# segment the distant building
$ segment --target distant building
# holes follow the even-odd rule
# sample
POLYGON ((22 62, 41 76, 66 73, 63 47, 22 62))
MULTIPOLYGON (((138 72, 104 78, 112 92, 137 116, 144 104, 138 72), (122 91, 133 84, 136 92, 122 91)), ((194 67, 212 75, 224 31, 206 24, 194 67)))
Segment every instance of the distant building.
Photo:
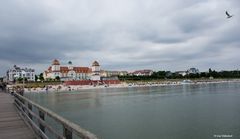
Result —
MULTIPOLYGON (((100 64, 96 61, 94 61, 91 66, 92 67, 88 68, 88 72, 85 73, 87 78, 68 78, 68 80, 65 80, 64 83, 66 85, 94 85, 92 86, 101 85, 105 85, 105 87, 106 87, 111 84, 118 84, 121 82, 118 79, 118 77, 104 77, 102 73, 104 71, 100 69, 100 64)), ((80 74, 79 72, 78 74, 80 74)))
POLYGON ((104 77, 111 77, 124 76, 128 75, 128 72, 126 71, 110 71, 102 70, 101 72, 101 76, 104 77))
POLYGON ((195 74, 199 73, 199 70, 196 68, 191 68, 187 70, 187 74, 195 74))
POLYGON ((195 74, 199 73, 199 70, 196 68, 191 68, 186 71, 176 71, 175 73, 180 75, 185 76, 189 74, 195 74))
POLYGON ((18 67, 15 65, 14 64, 13 68, 9 69, 7 72, 7 81, 11 81, 10 82, 17 80, 19 78, 23 78, 28 80, 29 81, 35 81, 35 70, 30 68, 22 68, 18 67))
POLYGON ((131 73, 132 75, 139 76, 150 76, 154 73, 153 72, 152 70, 145 69, 143 70, 138 70, 131 73))
POLYGON ((176 71, 175 73, 179 75, 185 76, 186 74, 187 76, 187 71, 176 71))
POLYGON ((72 62, 70 60, 67 65, 61 65, 59 61, 56 58, 45 72, 44 70, 44 74, 43 72, 44 79, 55 79, 58 77, 59 77, 61 81, 76 80, 100 80, 100 66, 98 62, 96 61, 93 62, 91 67, 87 67, 73 66, 72 62))

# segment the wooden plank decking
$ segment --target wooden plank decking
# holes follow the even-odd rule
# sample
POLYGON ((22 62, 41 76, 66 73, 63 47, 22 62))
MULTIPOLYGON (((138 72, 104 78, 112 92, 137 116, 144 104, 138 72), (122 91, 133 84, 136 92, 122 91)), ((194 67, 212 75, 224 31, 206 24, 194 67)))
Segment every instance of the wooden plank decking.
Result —
POLYGON ((28 127, 21 118, 18 113, 13 103, 14 101, 13 97, 9 94, 8 93, 4 93, 0 91, 0 139, 36 139, 36 137, 33 132, 33 130, 28 127))

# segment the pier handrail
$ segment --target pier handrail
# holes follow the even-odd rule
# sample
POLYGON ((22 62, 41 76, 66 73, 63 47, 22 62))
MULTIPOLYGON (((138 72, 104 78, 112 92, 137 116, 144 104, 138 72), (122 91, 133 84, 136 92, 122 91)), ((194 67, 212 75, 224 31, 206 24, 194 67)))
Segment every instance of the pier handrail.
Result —
POLYGON ((49 132, 50 132, 58 138, 68 139, 72 139, 72 134, 74 134, 81 138, 86 139, 98 139, 95 135, 88 131, 82 128, 78 125, 64 118, 50 110, 41 106, 38 104, 32 101, 27 98, 16 93, 12 94, 15 96, 15 104, 20 111, 24 116, 33 128, 39 135, 42 138, 46 138, 46 139, 50 138, 45 134, 45 128, 47 128, 49 132), (62 124, 63 128, 63 135, 62 135, 55 130, 55 129, 45 122, 45 116, 47 116, 53 119, 59 123, 62 124), (32 111, 32 107, 36 108, 38 110, 39 114, 36 114, 36 113, 32 111), (36 118, 39 124, 39 126, 34 122, 33 117, 36 118))

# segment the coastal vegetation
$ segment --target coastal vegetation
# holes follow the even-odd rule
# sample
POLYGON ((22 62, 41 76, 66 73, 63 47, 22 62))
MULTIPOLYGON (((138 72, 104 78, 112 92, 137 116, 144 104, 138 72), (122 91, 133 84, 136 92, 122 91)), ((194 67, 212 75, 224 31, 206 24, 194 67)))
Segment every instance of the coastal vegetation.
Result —
POLYGON ((176 73, 178 72, 173 73, 169 71, 161 71, 153 72, 153 74, 149 76, 138 76, 134 75, 118 76, 119 80, 124 81, 142 81, 159 80, 163 80, 170 79, 168 80, 174 79, 178 80, 187 79, 223 79, 227 79, 240 78, 240 72, 239 70, 227 71, 218 71, 220 72, 211 69, 210 68, 208 72, 201 72, 193 74, 194 73, 187 74, 184 76, 180 74, 176 73))

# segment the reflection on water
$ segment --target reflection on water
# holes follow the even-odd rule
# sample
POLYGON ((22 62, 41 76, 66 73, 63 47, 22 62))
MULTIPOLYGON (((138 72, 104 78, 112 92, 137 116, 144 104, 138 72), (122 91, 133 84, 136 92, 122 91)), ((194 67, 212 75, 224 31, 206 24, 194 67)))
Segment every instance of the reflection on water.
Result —
POLYGON ((56 112, 66 118, 71 120, 94 133, 101 138, 108 139, 145 139, 149 138, 153 139, 164 138, 169 139, 173 138, 180 139, 182 138, 207 139, 213 138, 214 135, 231 134, 235 138, 240 138, 240 83, 223 83, 221 84, 212 84, 172 86, 157 87, 125 88, 110 88, 83 90, 76 92, 47 93, 37 94, 27 94, 27 96, 44 106, 56 112))

